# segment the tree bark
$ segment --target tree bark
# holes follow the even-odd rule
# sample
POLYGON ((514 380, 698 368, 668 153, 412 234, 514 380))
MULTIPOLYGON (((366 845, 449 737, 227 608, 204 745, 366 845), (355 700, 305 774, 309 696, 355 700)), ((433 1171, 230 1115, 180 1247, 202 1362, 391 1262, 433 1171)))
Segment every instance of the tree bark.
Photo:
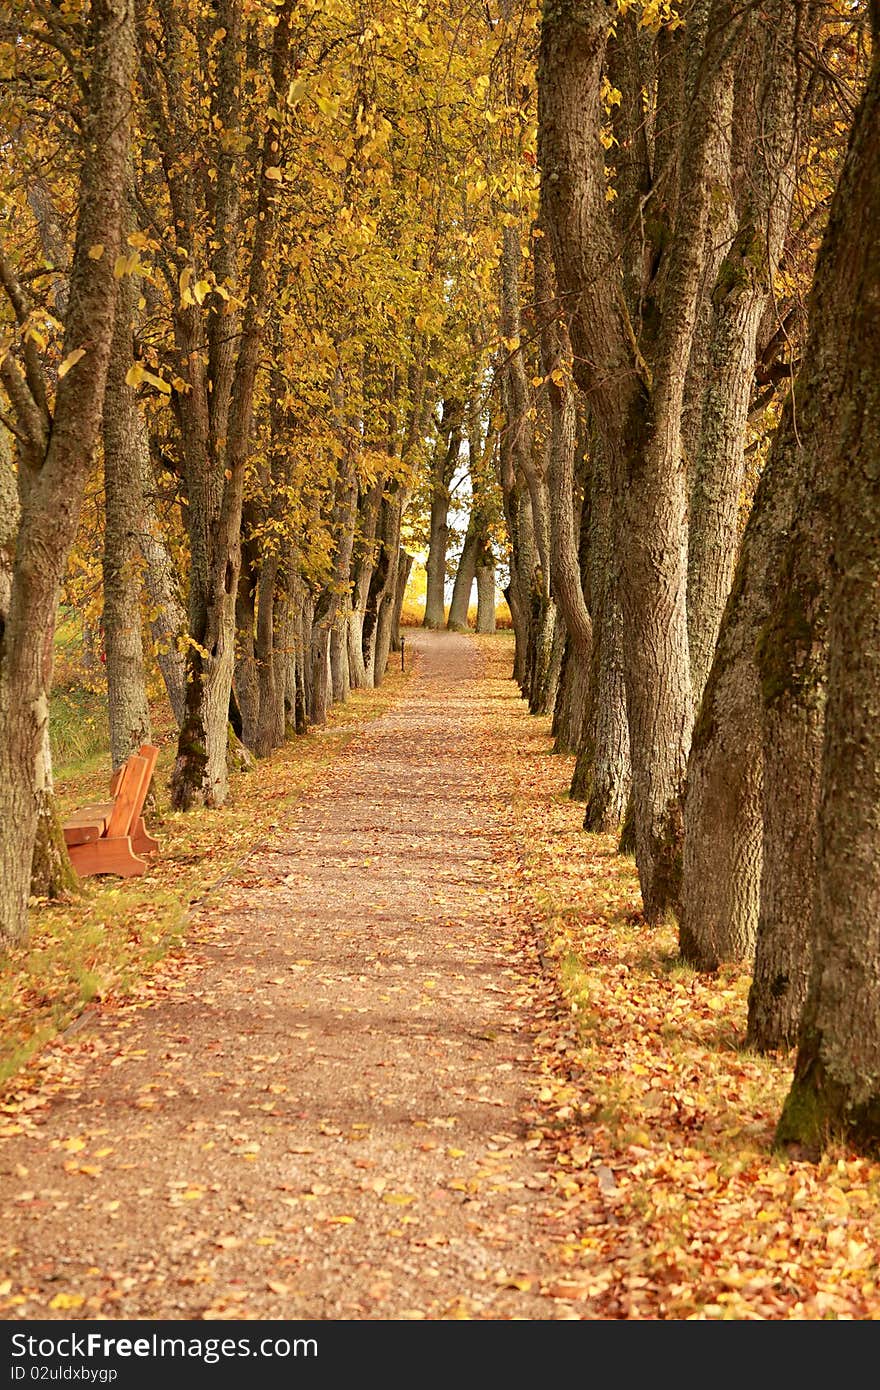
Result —
POLYGON ((880 1151, 880 865, 877 849, 880 796, 880 556, 877 545, 880 510, 878 463, 880 456, 880 326, 877 309, 880 296, 880 5, 872 5, 874 49, 871 76, 859 110, 817 266, 810 310, 810 332, 797 390, 803 445, 818 475, 826 479, 833 506, 828 700, 822 764, 816 885, 813 912, 814 956, 793 1082, 778 1125, 777 1144, 796 1143, 817 1152, 836 1140, 869 1155, 880 1151))
POLYGON ((370 488, 360 493, 358 504, 358 526, 355 540, 352 573, 352 594, 348 628, 348 651, 350 682, 353 688, 365 687, 372 678, 372 673, 368 674, 364 658, 363 639, 364 618, 376 555, 376 529, 385 479, 379 478, 370 488))
POLYGON ((391 651, 400 652, 403 646, 401 627, 402 612, 406 588, 415 558, 401 548, 399 555, 391 631, 391 651))
POLYGON ((477 519, 474 506, 472 505, 465 537, 457 568, 447 620, 447 629, 454 631, 465 631, 468 627, 468 616, 472 591, 475 578, 478 543, 477 528, 477 519))
MULTIPOLYGON (((70 367, 58 384, 51 415, 47 404, 48 394, 36 356, 25 343, 23 368, 10 353, 1 360, 0 377, 13 405, 24 440, 18 478, 20 517, 9 601, 0 630, 0 941, 6 948, 24 941, 27 931, 27 906, 37 814, 35 791, 40 750, 44 746, 57 601, 68 552, 74 538, 85 480, 99 426, 115 313, 116 286, 112 269, 120 241, 134 64, 133 19, 129 0, 93 0, 90 17, 91 55, 85 151, 80 177, 77 231, 62 352, 70 367), (99 243, 105 250, 100 260, 88 254, 99 243)), ((17 313, 26 318, 28 305, 9 263, 0 255, 3 286, 17 313)))
POLYGON ((145 421, 139 416, 135 460, 141 490, 143 529, 139 537, 139 544, 144 563, 144 583, 152 608, 150 626, 156 660, 160 670, 171 709, 179 730, 183 722, 185 699, 186 665, 184 649, 187 627, 186 610, 182 600, 178 573, 166 543, 153 500, 154 483, 150 460, 149 439, 145 421))
POLYGON ((737 46, 745 21, 729 4, 714 0, 700 53, 688 52, 700 38, 686 24, 663 40, 669 49, 656 99, 681 104, 682 73, 693 58, 700 70, 684 119, 658 123, 655 155, 664 175, 643 223, 652 254, 648 278, 641 284, 639 319, 632 319, 618 275, 626 258, 609 203, 601 140, 606 45, 612 18, 605 4, 562 0, 544 13, 539 68, 539 150, 542 220, 551 233, 560 297, 568 307, 576 377, 605 443, 613 487, 616 543, 621 560, 620 587, 638 868, 646 919, 657 922, 677 907, 682 834, 681 799, 693 717, 686 620, 686 479, 680 437, 685 377, 701 290, 711 189, 711 156, 718 117, 727 108, 737 46), (674 133, 666 152, 660 145, 674 133))
POLYGON ((144 744, 152 743, 151 717, 147 698, 142 630, 139 537, 143 531, 142 494, 136 458, 144 428, 133 388, 125 380, 133 364, 132 323, 135 297, 130 278, 119 283, 114 332, 103 407, 103 441, 105 497, 105 529, 103 563, 103 621, 108 699, 111 762, 114 771, 144 744))
POLYGON ((494 556, 489 541, 484 541, 478 549, 476 569, 477 595, 477 610, 476 631, 481 634, 490 634, 496 631, 496 580, 494 556))
POLYGON ((795 184, 795 165, 808 90, 798 53, 812 42, 817 7, 776 0, 752 18, 753 33, 738 74, 733 119, 735 146, 728 202, 736 207, 736 225, 714 285, 705 387, 691 493, 688 562, 688 617, 692 683, 697 706, 707 677, 735 564, 739 530, 738 516, 744 477, 745 429, 754 381, 757 336, 774 282, 790 220, 795 184))
POLYGON ((612 536, 612 502, 607 464, 601 441, 594 439, 590 470, 585 565, 589 580, 589 595, 594 615, 589 694, 586 707, 586 727, 572 782, 571 797, 585 801, 584 830, 601 833, 617 830, 622 825, 631 794, 632 780, 623 659, 622 616, 619 599, 619 567, 612 536))
POLYGON ((461 401, 450 396, 443 403, 441 420, 432 460, 429 547, 427 566, 426 608, 423 624, 426 628, 437 629, 444 627, 446 613, 445 599, 446 565, 449 525, 450 488, 459 457, 462 438, 463 421, 461 401))

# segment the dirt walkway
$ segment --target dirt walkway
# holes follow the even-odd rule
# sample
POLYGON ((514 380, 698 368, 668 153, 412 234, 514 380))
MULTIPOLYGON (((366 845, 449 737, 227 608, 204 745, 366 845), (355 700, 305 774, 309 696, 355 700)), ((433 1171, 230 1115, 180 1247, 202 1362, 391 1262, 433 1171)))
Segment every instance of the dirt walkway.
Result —
POLYGON ((3 1292, 17 1296, 6 1317, 382 1319, 472 1317, 545 1319, 573 1315, 542 1295, 547 1183, 522 1118, 536 1090, 527 1022, 529 950, 517 937, 507 898, 512 849, 484 794, 495 739, 473 683, 481 658, 468 637, 419 634, 408 643, 419 672, 398 707, 363 729, 275 834, 203 908, 186 962, 162 971, 147 1000, 115 1008, 105 1005, 45 1056, 43 1086, 0 1151, 3 1191, 3 1292))

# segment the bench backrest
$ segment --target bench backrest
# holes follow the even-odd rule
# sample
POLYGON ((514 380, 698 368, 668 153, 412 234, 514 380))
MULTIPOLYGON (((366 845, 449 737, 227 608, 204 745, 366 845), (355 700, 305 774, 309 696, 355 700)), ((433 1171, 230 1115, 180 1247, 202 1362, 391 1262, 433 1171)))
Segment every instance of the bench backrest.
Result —
POLYGON ((140 818, 158 757, 158 747, 143 744, 138 754, 133 755, 118 769, 111 781, 111 793, 114 803, 105 834, 109 838, 125 837, 133 833, 140 818))
POLYGON ((108 821, 105 833, 107 838, 121 838, 130 834, 140 812, 136 808, 143 805, 142 789, 147 769, 146 760, 137 755, 132 755, 123 766, 115 787, 113 808, 108 821))

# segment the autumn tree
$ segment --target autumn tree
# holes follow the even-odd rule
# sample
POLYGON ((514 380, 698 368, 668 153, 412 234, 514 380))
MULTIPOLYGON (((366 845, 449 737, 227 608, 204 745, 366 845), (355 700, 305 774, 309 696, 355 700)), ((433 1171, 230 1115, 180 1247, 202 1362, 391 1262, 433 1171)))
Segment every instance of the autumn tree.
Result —
POLYGON ((795 393, 806 476, 823 480, 828 499, 831 541, 828 696, 821 767, 817 862, 813 906, 813 959, 793 1083, 779 1123, 777 1143, 797 1142, 813 1150, 839 1139, 863 1152, 876 1152, 880 1141, 880 1059, 877 916, 878 906, 877 806, 880 802, 880 752, 875 711, 880 687, 880 570, 876 541, 880 516, 877 461, 880 456, 880 319, 880 6, 871 6, 874 49, 870 79, 859 110, 817 267, 810 309, 811 331, 795 393))
MULTIPOLYGON (((85 104, 76 237, 56 388, 51 386, 20 263, 7 239, 0 255, 0 275, 10 316, 0 371, 12 414, 7 417, 16 441, 16 483, 20 513, 11 578, 0 630, 0 850, 2 881, 0 934, 7 945, 24 938, 37 808, 38 761, 47 722, 57 604, 67 553, 73 540, 86 476, 98 431, 115 315, 116 285, 113 272, 121 235, 134 68, 133 15, 130 0, 93 0, 88 16, 89 74, 85 104)), ((27 43, 55 42, 50 17, 47 40, 39 33, 27 43)), ((7 455, 2 467, 13 466, 7 455)))

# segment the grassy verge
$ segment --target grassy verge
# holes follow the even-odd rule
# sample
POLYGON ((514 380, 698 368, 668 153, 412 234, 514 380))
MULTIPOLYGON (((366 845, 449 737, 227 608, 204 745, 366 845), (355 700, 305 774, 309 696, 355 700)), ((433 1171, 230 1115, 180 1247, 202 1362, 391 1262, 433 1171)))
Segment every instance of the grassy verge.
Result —
MULTIPOLYGON (((35 902, 32 909, 29 944, 0 958, 0 1086, 8 1082, 46 1042, 70 1024, 90 1001, 127 994, 169 950, 186 943, 189 908, 279 824, 290 804, 315 783, 362 723, 386 712, 413 677, 394 668, 393 660, 384 683, 378 690, 354 691, 345 705, 333 707, 327 727, 295 739, 248 772, 231 775, 229 799, 223 809, 182 814, 170 810, 167 787, 175 749, 174 731, 158 716, 159 761, 154 785, 156 805, 147 815, 148 828, 161 841, 161 852, 142 878, 127 880, 98 876, 83 880, 81 897, 62 903, 35 902)), ((56 787, 62 812, 106 797, 110 759, 105 747, 97 750, 91 731, 77 740, 72 732, 65 737, 70 759, 56 766, 56 787)), ((100 726, 99 700, 73 694, 63 697, 89 721, 88 730, 100 726)))
POLYGON ((542 1132, 554 1152, 564 1259, 571 1269, 568 1291, 606 1317, 728 1319, 859 1319, 880 1317, 880 1165, 838 1149, 814 1164, 773 1154, 773 1131, 792 1076, 793 1054, 762 1058, 744 1049, 749 971, 725 966, 713 976, 700 975, 679 962, 675 929, 644 926, 634 861, 616 854, 615 837, 586 834, 581 828, 581 808, 565 795, 574 760, 551 753, 548 720, 532 718, 510 694, 512 643, 501 637, 479 640, 488 662, 486 693, 509 730, 497 767, 498 787, 517 840, 522 890, 532 905, 535 928, 560 1005, 556 1022, 540 1036, 542 1132))

